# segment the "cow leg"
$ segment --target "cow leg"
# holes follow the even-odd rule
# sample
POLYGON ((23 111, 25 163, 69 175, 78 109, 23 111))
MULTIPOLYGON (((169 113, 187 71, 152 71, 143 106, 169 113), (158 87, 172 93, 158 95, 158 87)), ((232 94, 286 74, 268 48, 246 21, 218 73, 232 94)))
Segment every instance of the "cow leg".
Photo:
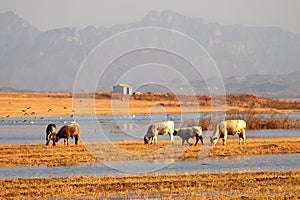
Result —
POLYGON ((240 135, 239 138, 239 145, 242 143, 243 139, 240 135))
POLYGON ((53 146, 57 145, 56 144, 54 137, 53 140, 53 146))
POLYGON ((52 138, 52 133, 49 133, 46 137, 46 145, 50 145, 49 144, 52 138))
POLYGON ((149 137, 148 139, 148 143, 146 144, 152 144, 152 141, 153 137, 149 137))
POLYGON ((157 144, 157 140, 159 139, 157 139, 158 137, 159 136, 155 136, 155 143, 153 144, 157 144))
POLYGON ((54 133, 52 137, 52 142, 54 147, 56 144, 56 134, 54 133))
POLYGON ((75 145, 79 144, 78 143, 78 139, 79 138, 75 137, 75 145))
POLYGON ((74 136, 75 140, 75 145, 77 145, 79 140, 79 135, 75 135, 77 136, 74 136))
POLYGON ((202 136, 200 136, 196 135, 196 141, 195 146, 198 144, 199 140, 200 140, 203 145, 203 140, 202 136))
POLYGON ((196 134, 196 140, 195 147, 197 145, 199 141, 199 138, 196 134))
POLYGON ((151 144, 154 143, 152 144, 157 144, 157 136, 158 135, 154 136, 153 137, 151 144))
POLYGON ((244 129, 242 133, 243 135, 243 144, 245 144, 246 137, 246 133, 244 129))
POLYGON ((187 139, 187 144, 188 142, 189 146, 192 146, 192 142, 191 144, 188 140, 190 139, 187 139))
POLYGON ((174 142, 174 138, 173 133, 168 133, 170 137, 170 144, 173 144, 174 142))
POLYGON ((182 139, 182 147, 184 145, 185 139, 182 139))
POLYGON ((150 137, 149 142, 149 144, 153 144, 154 137, 150 137))
POLYGON ((202 145, 205 143, 203 143, 203 139, 202 135, 200 136, 199 137, 200 140, 202 145))
POLYGON ((227 137, 227 130, 225 130, 224 135, 223 141, 223 145, 226 145, 227 137))
POLYGON ((243 131, 239 134, 239 144, 242 144, 240 143, 245 144, 246 137, 245 130, 241 130, 243 131))
POLYGON ((64 145, 69 145, 69 138, 64 138, 64 145))

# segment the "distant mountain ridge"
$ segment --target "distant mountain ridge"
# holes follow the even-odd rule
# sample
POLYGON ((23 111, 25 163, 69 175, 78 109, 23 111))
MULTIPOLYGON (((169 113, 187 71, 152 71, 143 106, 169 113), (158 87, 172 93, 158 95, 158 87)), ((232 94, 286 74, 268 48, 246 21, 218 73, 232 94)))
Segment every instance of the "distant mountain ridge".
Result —
MULTIPOLYGON (((284 75, 276 75, 291 73, 299 70, 300 62, 300 34, 293 33, 274 27, 249 27, 238 25, 230 25, 226 26, 215 23, 208 23, 200 18, 191 18, 169 11, 156 12, 152 11, 139 21, 110 27, 99 27, 89 26, 80 30, 69 27, 51 30, 43 32, 32 26, 23 19, 11 12, 0 13, 0 87, 11 87, 19 90, 26 89, 37 91, 71 91, 77 71, 80 65, 88 54, 97 44, 118 32, 138 27, 153 26, 175 29, 188 35, 200 43, 209 53, 217 64, 225 82, 226 89, 228 93, 248 92, 274 96, 282 96, 279 91, 285 91, 284 95, 295 96, 299 95, 298 85, 289 84, 292 78, 296 82, 299 77, 289 76, 286 80, 284 75), (251 74, 263 74, 259 77, 266 77, 260 85, 251 79, 251 74), (230 77, 245 77, 240 79, 230 77), (279 77, 282 81, 278 82, 279 77)), ((132 65, 129 60, 125 65, 132 65)), ((183 83, 178 83, 178 88, 183 83)), ((109 85, 103 88, 109 89, 109 85)))
POLYGON ((225 81, 225 86, 227 94, 238 93, 250 93, 255 94, 259 96, 278 97, 284 98, 287 97, 300 98, 300 71, 287 74, 273 75, 264 75, 258 74, 243 76, 238 76, 227 78, 225 81))

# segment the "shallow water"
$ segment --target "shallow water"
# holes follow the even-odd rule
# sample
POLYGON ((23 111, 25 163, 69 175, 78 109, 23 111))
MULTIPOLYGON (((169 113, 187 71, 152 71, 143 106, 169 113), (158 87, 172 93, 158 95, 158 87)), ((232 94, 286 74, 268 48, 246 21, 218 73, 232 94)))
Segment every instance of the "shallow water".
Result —
MULTIPOLYGON (((150 123, 166 120, 174 120, 176 127, 189 125, 187 124, 191 122, 198 122, 198 119, 206 114, 192 113, 185 114, 175 114, 165 115, 161 114, 141 115, 118 115, 82 116, 76 117, 76 122, 80 124, 81 128, 81 139, 83 142, 106 141, 131 140, 142 140, 150 123)), ((1 118, 0 127, 0 143, 5 144, 20 144, 41 143, 45 143, 45 129, 48 123, 55 123, 59 128, 65 124, 68 124, 74 121, 74 118, 67 116, 62 117, 29 117, 1 118)), ((299 137, 300 135, 299 130, 249 130, 247 133, 247 137, 299 137)), ((212 135, 212 131, 203 131, 204 138, 207 138, 212 135)), ((288 117, 299 119, 300 114, 294 114, 288 117)), ((168 136, 160 136, 160 139, 168 139, 168 136)), ((174 138, 180 140, 177 136, 174 138)))
POLYGON ((293 169, 299 169, 300 157, 300 153, 296 154, 274 155, 255 156, 235 158, 215 160, 216 159, 206 158, 202 160, 194 161, 159 160, 149 161, 145 161, 141 160, 135 161, 108 162, 104 163, 91 163, 78 166, 73 166, 69 167, 65 166, 52 167, 38 166, 12 167, 0 167, 0 179, 17 178, 61 177, 85 175, 94 176, 104 176, 113 175, 118 176, 126 174, 151 173, 156 173, 163 174, 173 172, 190 172, 188 173, 197 172, 205 172, 209 173, 218 172, 256 171, 287 171, 293 169))
MULTIPOLYGON (((138 140, 143 141, 143 138, 146 132, 147 126, 130 129, 122 128, 122 129, 106 126, 108 127, 102 128, 97 126, 87 125, 81 124, 81 142, 97 142, 131 140, 138 140)), ((45 143, 45 125, 17 125, 15 126, 11 125, 7 126, 3 125, 0 128, 0 144, 37 144, 45 143)), ((296 137, 300 136, 300 130, 247 130, 246 133, 248 138, 253 137, 261 138, 296 137)), ((211 131, 203 131, 203 138, 208 138, 214 133, 211 131)), ((163 136, 159 136, 158 140, 163 140, 168 139, 168 134, 163 136)), ((175 137, 175 140, 180 140, 180 137, 175 137)), ((71 143, 75 140, 71 139, 71 143)), ((233 137, 238 138, 238 135, 233 137)), ((63 139, 59 142, 62 143, 63 139)))

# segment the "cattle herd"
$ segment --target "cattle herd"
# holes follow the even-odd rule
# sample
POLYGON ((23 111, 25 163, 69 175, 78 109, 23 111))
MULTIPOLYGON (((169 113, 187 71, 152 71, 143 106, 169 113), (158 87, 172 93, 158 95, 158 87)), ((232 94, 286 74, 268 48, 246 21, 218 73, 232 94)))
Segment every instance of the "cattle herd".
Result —
MULTIPOLYGON (((157 144, 157 139, 158 135, 163 135, 168 134, 170 138, 170 143, 173 144, 174 142, 174 136, 179 136, 182 140, 182 146, 186 141, 189 145, 193 145, 189 141, 190 138, 195 138, 196 136, 196 141, 195 145, 198 145, 199 139, 203 145, 202 126, 196 126, 174 129, 174 121, 166 121, 164 122, 157 122, 150 125, 144 138, 144 144, 157 144)), ((213 135, 210 139, 211 144, 215 145, 220 138, 224 139, 223 140, 223 145, 226 145, 227 135, 233 135, 238 134, 239 138, 239 144, 245 144, 246 135, 245 131, 246 127, 246 122, 243 120, 224 120, 217 124, 214 131, 213 135)), ((62 137, 64 140, 64 144, 69 145, 69 139, 75 137, 75 144, 79 144, 78 143, 80 136, 80 125, 76 124, 65 125, 61 127, 57 134, 56 131, 56 124, 48 124, 46 128, 46 145, 49 145, 50 141, 53 140, 53 147, 62 137)))

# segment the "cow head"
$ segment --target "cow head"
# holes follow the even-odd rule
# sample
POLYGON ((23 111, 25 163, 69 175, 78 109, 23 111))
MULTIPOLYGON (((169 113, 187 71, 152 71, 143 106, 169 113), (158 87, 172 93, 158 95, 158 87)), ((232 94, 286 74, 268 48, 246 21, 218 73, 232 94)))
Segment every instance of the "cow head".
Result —
POLYGON ((176 136, 178 132, 178 129, 174 129, 173 135, 176 136))
POLYGON ((212 145, 215 145, 217 143, 218 139, 218 137, 210 137, 210 141, 212 145))
POLYGON ((57 134, 56 134, 54 139, 55 141, 56 142, 57 142, 61 139, 59 135, 57 134))

